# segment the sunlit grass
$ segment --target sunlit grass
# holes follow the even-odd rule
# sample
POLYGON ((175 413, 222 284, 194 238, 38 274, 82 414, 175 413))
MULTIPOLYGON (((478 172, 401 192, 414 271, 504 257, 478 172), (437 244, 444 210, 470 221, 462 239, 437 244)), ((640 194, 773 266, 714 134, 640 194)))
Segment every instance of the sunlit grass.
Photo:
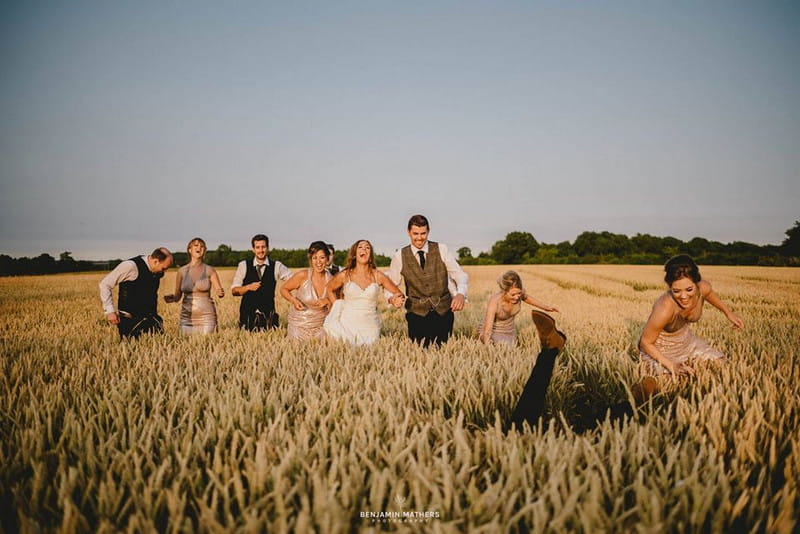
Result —
MULTIPOLYGON (((744 332, 734 332, 724 317, 709 306, 695 332, 731 356, 729 365, 700 369, 694 381, 676 386, 632 419, 604 419, 605 407, 626 399, 636 376, 635 343, 660 288, 661 269, 648 266, 517 266, 530 294, 561 309, 556 318, 570 340, 556 364, 545 421, 533 431, 507 433, 507 421, 540 347, 527 310, 517 319, 518 347, 486 347, 470 337, 504 267, 470 267, 470 303, 456 318, 455 339, 440 349, 424 350, 407 341, 402 311, 383 309, 384 337, 375 346, 355 348, 335 343, 289 341, 284 330, 253 335, 236 329, 238 300, 228 297, 218 301, 220 332, 206 337, 182 337, 178 332, 179 305, 160 305, 167 334, 122 344, 103 318, 96 289, 100 274, 0 279, 2 371, 0 375, 0 501, 5 531, 223 531, 236 530, 340 532, 375 529, 452 532, 459 531, 758 531, 793 532, 798 526, 800 465, 800 367, 795 362, 800 331, 800 270, 772 268, 704 267, 702 273, 748 325, 744 332), (430 512, 434 517, 369 519, 365 512, 430 512)), ((162 293, 173 288, 174 272, 162 282, 162 293)), ((227 288, 233 271, 221 270, 227 288)), ((286 318, 286 304, 279 299, 278 312, 286 318)))

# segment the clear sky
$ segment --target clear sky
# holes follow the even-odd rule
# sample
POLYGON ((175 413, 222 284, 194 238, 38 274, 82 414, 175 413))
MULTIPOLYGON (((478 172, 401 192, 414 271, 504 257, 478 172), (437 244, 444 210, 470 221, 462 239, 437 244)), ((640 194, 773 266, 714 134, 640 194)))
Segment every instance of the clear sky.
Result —
POLYGON ((478 253, 513 230, 529 231, 541 242, 572 241, 583 230, 779 244, 800 213, 800 2, 675 1, 364 2, 14 1, 0 3, 0 252, 16 256, 71 251, 77 259, 127 257, 162 244, 180 250, 197 234, 213 248, 224 243, 243 250, 254 233, 268 233, 273 248, 300 248, 319 238, 344 248, 360 237, 372 240, 378 252, 388 253, 409 242, 404 230, 409 216, 421 212, 431 220, 431 238, 478 253))

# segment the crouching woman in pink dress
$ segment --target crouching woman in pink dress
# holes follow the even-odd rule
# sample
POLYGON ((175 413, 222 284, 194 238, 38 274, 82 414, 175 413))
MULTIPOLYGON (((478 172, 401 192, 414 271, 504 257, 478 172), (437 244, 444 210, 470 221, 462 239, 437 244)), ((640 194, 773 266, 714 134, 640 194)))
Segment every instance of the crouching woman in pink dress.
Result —
MULTIPOLYGON (((721 311, 731 322, 735 329, 742 329, 744 324, 741 318, 730 311, 713 290, 709 282, 702 280, 698 267, 689 255, 682 254, 671 258, 665 265, 665 281, 669 289, 657 299, 641 335, 639 345, 644 374, 658 376, 668 374, 677 377, 693 373, 692 362, 696 360, 721 361, 726 358, 723 353, 696 336, 690 329, 690 324, 699 321, 706 301, 721 311)), ((645 389, 655 388, 655 384, 651 382, 645 389)))

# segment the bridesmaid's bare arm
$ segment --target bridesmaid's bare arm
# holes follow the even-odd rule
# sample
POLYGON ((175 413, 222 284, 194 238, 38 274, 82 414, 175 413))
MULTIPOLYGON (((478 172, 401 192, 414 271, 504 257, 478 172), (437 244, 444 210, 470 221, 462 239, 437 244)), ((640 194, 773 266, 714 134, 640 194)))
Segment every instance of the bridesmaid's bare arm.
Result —
POLYGON ((223 298, 225 294, 224 290, 220 282, 219 277, 216 271, 213 267, 209 267, 210 271, 210 276, 209 276, 212 288, 215 291, 218 298, 223 298))
POLYGON ((711 284, 703 279, 698 285, 702 295, 706 300, 725 315, 731 322, 735 329, 741 329, 744 327, 744 323, 740 317, 729 310, 729 309, 713 290, 711 284))
POLYGON ((167 303, 172 303, 179 302, 181 298, 181 288, 184 270, 184 268, 182 268, 177 271, 176 278, 175 290, 173 294, 168 294, 164 295, 164 301, 167 303))
POLYGON ((281 296, 291 304, 296 310, 301 311, 305 309, 305 307, 302 302, 290 292, 298 289, 307 278, 307 271, 303 270, 297 272, 281 286, 280 292, 281 296))
POLYGON ((523 299, 524 302, 528 304, 539 308, 545 311, 552 312, 557 312, 560 310, 550 305, 546 304, 531 296, 530 294, 526 293, 523 299))
POLYGON ((346 269, 338 273, 327 283, 326 287, 325 292, 329 301, 331 305, 337 300, 336 293, 344 284, 346 269))

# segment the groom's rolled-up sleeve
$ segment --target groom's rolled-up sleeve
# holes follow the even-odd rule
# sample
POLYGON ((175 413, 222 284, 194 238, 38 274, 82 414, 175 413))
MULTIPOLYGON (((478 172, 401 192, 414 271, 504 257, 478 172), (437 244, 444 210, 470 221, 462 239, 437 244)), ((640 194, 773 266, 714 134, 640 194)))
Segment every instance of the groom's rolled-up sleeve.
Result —
POLYGON ((460 266, 452 253, 446 245, 439 243, 439 249, 442 260, 447 268, 448 278, 448 288, 452 296, 460 294, 467 298, 469 276, 460 266))
MULTIPOLYGON (((402 270, 402 261, 401 250, 397 250, 392 259, 388 270, 383 272, 396 286, 400 287, 402 276, 401 274, 402 270)), ((394 295, 389 290, 383 290, 387 300, 391 298, 394 295)))

